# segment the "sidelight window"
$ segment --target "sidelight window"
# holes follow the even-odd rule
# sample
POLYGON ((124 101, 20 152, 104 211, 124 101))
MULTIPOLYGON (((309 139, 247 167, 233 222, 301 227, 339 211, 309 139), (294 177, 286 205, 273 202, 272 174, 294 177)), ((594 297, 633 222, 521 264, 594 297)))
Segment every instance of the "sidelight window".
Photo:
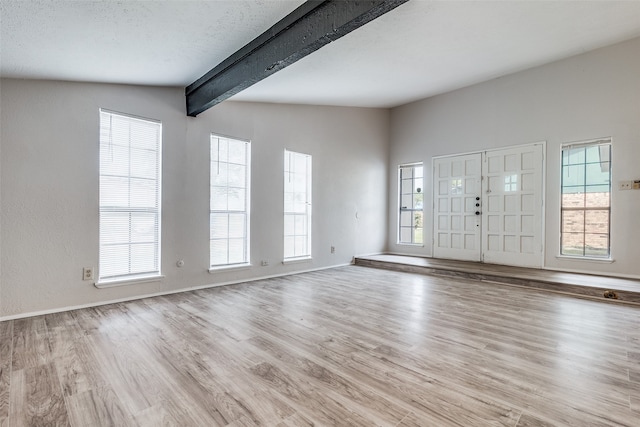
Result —
MULTIPOLYGON (((421 162, 414 164, 399 165, 399 216, 398 243, 403 244, 423 244, 423 234, 424 218, 423 211, 424 197, 423 166, 421 162)), ((452 182, 452 188, 461 183, 452 182)))
POLYGON ((561 255, 584 257, 593 257, 610 258, 611 162, 611 139, 606 139, 583 143, 569 144, 562 147, 561 222, 561 255))

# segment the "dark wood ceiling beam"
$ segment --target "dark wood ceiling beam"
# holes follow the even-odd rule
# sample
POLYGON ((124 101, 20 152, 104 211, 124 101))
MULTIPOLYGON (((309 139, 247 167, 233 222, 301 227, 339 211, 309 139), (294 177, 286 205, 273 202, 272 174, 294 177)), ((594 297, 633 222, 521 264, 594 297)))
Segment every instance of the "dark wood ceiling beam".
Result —
POLYGON ((186 88, 187 115, 195 116, 319 49, 323 46, 341 37, 375 19, 409 0, 389 0, 367 1, 339 0, 315 1, 306 2, 255 39, 240 49, 186 88))

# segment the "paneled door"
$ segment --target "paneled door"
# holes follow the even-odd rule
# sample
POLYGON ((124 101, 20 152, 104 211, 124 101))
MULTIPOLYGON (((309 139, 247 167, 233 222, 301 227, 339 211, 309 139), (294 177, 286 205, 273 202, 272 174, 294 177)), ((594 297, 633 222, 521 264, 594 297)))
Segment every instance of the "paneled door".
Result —
POLYGON ((439 258, 448 258, 472 261, 481 261, 481 162, 482 158, 480 153, 439 158, 434 159, 434 191, 434 235, 433 256, 439 258))
POLYGON ((482 256, 484 262, 529 267, 542 267, 542 259, 543 165, 543 144, 525 146, 484 152, 483 169, 482 238, 482 256))
POLYGON ((531 267, 542 267, 543 161, 543 144, 534 144, 478 153, 435 158, 433 165, 434 224, 433 245, 433 257, 442 258, 531 267))

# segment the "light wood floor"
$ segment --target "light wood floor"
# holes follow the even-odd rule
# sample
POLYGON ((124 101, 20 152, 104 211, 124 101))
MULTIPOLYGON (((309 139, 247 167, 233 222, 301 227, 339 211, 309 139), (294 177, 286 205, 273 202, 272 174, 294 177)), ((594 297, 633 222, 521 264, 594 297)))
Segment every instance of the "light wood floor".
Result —
POLYGON ((352 266, 324 271, 0 323, 0 426, 297 426, 320 425, 361 426, 640 426, 640 307, 585 300, 516 287, 352 266))

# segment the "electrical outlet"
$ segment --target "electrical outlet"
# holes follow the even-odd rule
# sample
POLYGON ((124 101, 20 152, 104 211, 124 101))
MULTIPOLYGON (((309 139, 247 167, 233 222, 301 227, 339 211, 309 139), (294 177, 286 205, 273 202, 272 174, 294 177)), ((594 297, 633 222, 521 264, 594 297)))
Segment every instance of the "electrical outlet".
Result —
POLYGON ((261 262, 261 266, 268 266, 269 264, 269 262, 265 260, 262 260, 261 262))
POLYGON ((633 181, 619 181, 619 190, 631 190, 633 187, 633 181))
POLYGON ((87 267, 83 268, 83 280, 86 281, 93 280, 94 278, 93 268, 91 267, 87 267))
POLYGON ((335 254, 335 247, 333 246, 331 246, 330 250, 331 254, 335 254))

